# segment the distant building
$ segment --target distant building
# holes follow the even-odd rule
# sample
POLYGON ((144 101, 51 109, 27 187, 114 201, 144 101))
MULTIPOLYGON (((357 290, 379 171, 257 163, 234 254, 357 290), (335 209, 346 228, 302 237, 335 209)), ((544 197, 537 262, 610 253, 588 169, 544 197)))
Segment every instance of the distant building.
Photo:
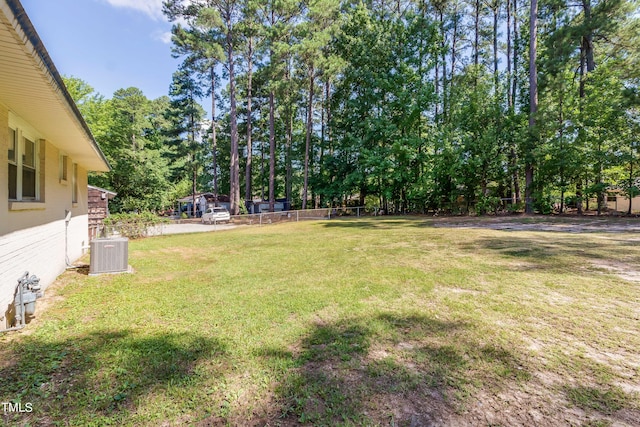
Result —
MULTIPOLYGON (((203 193, 196 193, 195 196, 196 212, 199 217, 198 213, 204 211, 200 208, 204 206, 206 211, 207 207, 219 206, 224 207, 228 210, 230 209, 230 200, 228 195, 218 195, 216 199, 215 194, 208 192, 203 193)), ((193 217, 193 207, 194 195, 189 195, 177 200, 178 207, 175 215, 180 216, 184 213, 189 217, 193 217)))
MULTIPOLYGON (((269 201, 262 200, 254 200, 248 203, 247 209, 249 214, 255 214, 263 212, 270 212, 270 205, 269 201)), ((276 199, 274 205, 273 211, 276 212, 286 211, 290 210, 290 202, 286 199, 276 199)))

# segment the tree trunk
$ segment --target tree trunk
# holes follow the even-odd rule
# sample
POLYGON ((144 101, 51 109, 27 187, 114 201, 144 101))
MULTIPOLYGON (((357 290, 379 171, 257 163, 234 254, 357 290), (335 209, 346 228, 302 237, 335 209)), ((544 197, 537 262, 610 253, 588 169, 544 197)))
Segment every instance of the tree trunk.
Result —
MULTIPOLYGON (((261 197, 260 195, 261 201, 265 201, 265 149, 264 138, 260 138, 260 148, 261 156, 260 169, 260 173, 261 197)), ((262 119, 262 114, 263 110, 258 103, 259 115, 262 119)))
POLYGON ((454 79, 456 62, 457 47, 458 35, 458 28, 457 3, 455 3, 453 14, 453 27, 452 32, 451 55, 451 68, 450 75, 451 87, 453 87, 453 83, 454 79))
POLYGON ((634 183, 633 168, 633 145, 631 148, 631 157, 629 167, 630 165, 629 174, 629 189, 628 196, 629 200, 628 215, 631 215, 632 211, 632 204, 633 194, 632 187, 634 183))
POLYGON ((579 176, 576 185, 576 194, 577 214, 582 216, 583 212, 583 203, 582 199, 583 195, 582 190, 582 180, 579 176))
POLYGON ((247 155, 245 175, 245 204, 247 209, 252 200, 252 158, 253 154, 252 145, 252 66, 253 44, 253 38, 249 36, 248 45, 247 90, 247 155))
POLYGON ((493 52, 494 74, 494 91, 496 99, 498 99, 499 84, 498 63, 498 20, 500 9, 500 5, 499 0, 494 0, 493 7, 493 52))
MULTIPOLYGON (((285 154, 285 196, 290 205, 292 200, 293 170, 292 157, 293 125, 293 119, 291 89, 290 84, 287 85, 286 96, 287 100, 285 110, 286 129, 285 138, 286 151, 285 154)), ((285 72, 285 80, 289 84, 291 75, 291 58, 289 54, 287 61, 287 66, 285 72)))
MULTIPOLYGON (((197 165, 196 161, 195 138, 195 122, 193 114, 189 114, 189 127, 188 136, 190 148, 192 150, 191 157, 192 161, 191 165, 192 169, 192 215, 195 219, 196 215, 196 206, 195 199, 197 180, 197 165)), ((190 92, 190 102, 193 102, 192 94, 190 92)))
POLYGON ((313 116, 312 112, 314 91, 314 70, 313 66, 310 66, 309 71, 309 91, 307 109, 306 137, 305 148, 304 173, 303 195, 302 202, 302 210, 306 209, 307 205, 308 186, 309 166, 309 155, 311 143, 311 137, 313 125, 313 121, 312 120, 313 116))
MULTIPOLYGON (((514 37, 518 37, 515 33, 516 25, 516 21, 515 10, 512 12, 512 6, 514 9, 516 0, 507 0, 507 85, 507 102, 509 113, 513 115, 515 108, 515 89, 512 93, 512 84, 514 84, 515 74, 515 42, 514 45, 514 54, 512 59, 511 27, 511 18, 513 13, 513 21, 514 37), (513 72, 512 69, 512 61, 513 59, 513 72)), ((520 192, 518 168, 518 158, 515 139, 513 137, 510 146, 511 176, 513 193, 512 194, 512 204, 519 203, 521 197, 520 192)))
POLYGON ((327 124, 328 122, 327 131, 327 140, 329 147, 329 154, 332 158, 334 155, 334 151, 332 134, 331 130, 331 106, 330 99, 331 87, 331 83, 327 81, 325 91, 326 89, 326 97, 328 101, 327 104, 327 124))
MULTIPOLYGON (((458 37, 458 3, 455 3, 453 11, 453 27, 451 35, 451 70, 449 73, 449 87, 453 89, 454 81, 454 77, 456 73, 456 60, 458 37)), ((450 116, 450 112, 448 109, 445 113, 445 118, 447 121, 450 116)), ((450 98, 449 105, 453 104, 450 98)))
POLYGON ((474 31, 473 54, 473 60, 476 67, 479 65, 479 44, 480 22, 480 7, 481 5, 480 0, 475 0, 474 20, 474 31))
POLYGON ((534 176, 533 153, 536 143, 535 131, 538 102, 537 73, 536 61, 537 49, 537 29, 538 7, 538 0, 531 0, 530 17, 530 34, 529 65, 530 102, 529 125, 529 130, 531 141, 528 152, 526 153, 525 172, 525 178, 526 184, 525 195, 526 203, 525 212, 529 214, 533 212, 533 188, 534 176))
POLYGON ((512 182, 513 188, 512 203, 519 203, 521 199, 520 184, 519 180, 518 165, 518 157, 517 152, 515 146, 515 142, 512 142, 512 145, 510 149, 510 156, 512 172, 512 182))
POLYGON ((231 147, 230 166, 230 211, 232 215, 237 215, 239 211, 240 188, 239 179, 238 137, 237 116, 236 93, 235 84, 233 40, 231 17, 231 11, 229 10, 226 17, 227 27, 226 41, 227 43, 227 54, 229 78, 230 114, 231 147))
POLYGON ((447 106, 447 98, 446 85, 447 81, 446 70, 446 50, 445 31, 443 11, 441 10, 439 15, 440 23, 440 28, 442 36, 441 44, 442 66, 442 112, 443 116, 446 116, 447 106))
POLYGON ((582 0, 584 16, 585 23, 588 30, 586 34, 582 37, 582 42, 585 48, 585 54, 586 60, 587 72, 591 72, 595 70, 596 65, 594 60, 593 37, 593 31, 591 28, 591 7, 590 0, 582 0))
MULTIPOLYGON (((436 55, 435 66, 435 77, 434 81, 435 95, 435 118, 437 122, 440 111, 439 106, 440 108, 440 81, 439 77, 440 71, 440 63, 438 55, 436 55)), ((442 14, 443 13, 439 12, 440 25, 441 33, 442 38, 444 38, 444 34, 442 31, 442 14)), ((445 64, 442 65, 444 68, 445 64)), ((421 62, 420 66, 423 64, 421 62)))
POLYGON ((512 100, 514 107, 517 102, 517 95, 518 73, 518 27, 517 0, 513 0, 513 36, 514 40, 513 45, 513 68, 512 89, 511 87, 512 95, 512 100))
MULTIPOLYGON (((275 206, 275 153, 276 149, 275 134, 275 96, 273 86, 269 90, 269 169, 269 211, 273 213, 275 206)), ((270 23, 272 28, 274 27, 276 22, 274 6, 272 1, 271 5, 270 18, 270 23)), ((269 55, 269 59, 271 63, 274 63, 275 59, 273 48, 270 48, 269 55)))
POLYGON ((210 70, 211 82, 211 95, 212 99, 211 103, 212 111, 212 122, 211 126, 212 132, 212 144, 213 166, 213 173, 214 195, 214 204, 216 204, 218 200, 218 182, 217 159, 217 155, 216 114, 215 89, 215 65, 212 65, 210 70))
POLYGON ((270 148, 269 169, 269 210, 273 212, 275 204, 275 132, 275 108, 274 93, 272 88, 269 94, 269 144, 270 148))
MULTIPOLYGON (((581 40, 580 53, 580 65, 579 70, 580 74, 579 85, 579 96, 580 100, 579 105, 579 110, 581 117, 584 113, 584 101, 586 96, 585 85, 585 81, 587 72, 586 49, 584 38, 581 40)), ((583 211, 582 198, 582 177, 578 175, 578 181, 576 187, 576 194, 578 201, 578 214, 582 215, 583 211)), ((578 138, 583 141, 585 140, 585 129, 581 126, 578 131, 578 138)), ((587 211, 588 209, 588 198, 587 200, 587 211)))
POLYGON ((292 180, 293 175, 292 152, 293 114, 292 114, 290 105, 288 105, 286 109, 286 127, 285 142, 286 146, 285 161, 286 172, 285 181, 285 193, 287 201, 291 204, 292 198, 292 180))
POLYGON ((435 97, 435 117, 437 123, 439 113, 440 98, 439 93, 439 62, 440 61, 436 60, 435 65, 435 77, 434 81, 435 97))
MULTIPOLYGON (((560 92, 559 107, 559 129, 560 151, 562 154, 564 151, 564 113, 563 109, 564 103, 564 98, 563 93, 561 88, 560 92)), ((561 215, 564 211, 565 193, 566 182, 565 181, 565 175, 564 162, 560 162, 560 178, 561 192, 560 211, 561 215)))
MULTIPOLYGON (((581 43, 581 49, 584 53, 584 59, 586 67, 586 73, 581 80, 581 98, 586 97, 584 82, 587 74, 594 71, 596 66, 594 58, 593 37, 593 32, 591 22, 592 18, 591 13, 591 0, 582 0, 583 11, 584 13, 585 28, 587 28, 587 32, 582 36, 581 43)), ((601 147, 601 141, 598 141, 598 146, 597 155, 598 161, 596 171, 596 180, 599 187, 597 194, 597 215, 600 215, 604 207, 605 195, 604 190, 600 189, 603 185, 603 169, 601 147)))
POLYGON ((596 179, 599 185, 597 193, 597 216, 601 215, 606 200, 604 187, 603 180, 603 164, 601 159, 605 155, 602 152, 601 142, 599 140, 598 144, 597 155, 598 160, 597 167, 596 179))
MULTIPOLYGON (((323 176, 324 155, 326 144, 325 137, 326 133, 325 109, 328 102, 328 89, 325 96, 324 89, 320 88, 323 98, 321 108, 321 128, 320 147, 318 167, 317 173, 319 177, 323 176)), ((317 209, 321 206, 322 202, 322 193, 316 196, 314 208, 317 209)))
POLYGON ((197 174, 196 170, 195 161, 195 156, 192 165, 192 216, 194 219, 197 215, 196 214, 196 203, 195 199, 196 189, 197 174))
POLYGON ((508 109, 510 113, 513 111, 513 98, 511 94, 512 71, 511 62, 511 0, 507 0, 506 7, 506 12, 507 21, 506 28, 507 32, 506 41, 506 45, 507 53, 506 51, 507 73, 507 101, 508 109))

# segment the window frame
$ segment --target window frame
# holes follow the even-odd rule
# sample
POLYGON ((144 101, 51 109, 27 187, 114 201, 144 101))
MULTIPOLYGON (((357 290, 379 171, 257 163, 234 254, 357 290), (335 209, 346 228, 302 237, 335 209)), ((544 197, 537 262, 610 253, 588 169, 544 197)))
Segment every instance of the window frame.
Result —
POLYGON ((15 166, 16 175, 15 180, 15 189, 12 191, 10 179, 8 182, 8 200, 12 202, 37 202, 41 201, 41 185, 40 181, 41 173, 41 142, 39 138, 35 138, 31 135, 27 134, 18 126, 15 127, 9 126, 9 135, 13 134, 14 159, 13 160, 8 157, 8 175, 10 172, 10 166, 15 166), (27 169, 33 172, 33 179, 34 183, 33 196, 24 196, 24 174, 27 169), (32 164, 26 161, 27 142, 33 144, 32 160, 32 164), (15 192, 15 198, 10 196, 15 192))
POLYGON ((69 179, 68 176, 69 156, 65 153, 60 153, 59 162, 59 181, 60 183, 65 185, 67 184, 69 179))
POLYGON ((71 178, 72 182, 72 204, 77 204, 78 202, 78 164, 76 163, 72 163, 72 174, 71 178))
POLYGON ((9 127, 9 141, 8 158, 9 163, 13 164, 17 164, 17 144, 16 139, 17 141, 17 129, 15 129, 11 127, 9 127), (12 150, 13 152, 13 159, 9 154, 12 150), (11 138, 11 135, 13 131, 13 138, 11 138))
POLYGON ((22 179, 21 186, 21 201, 39 201, 39 144, 37 140, 34 141, 23 135, 22 142, 22 166, 21 175, 22 179), (30 171, 33 175, 33 195, 25 196, 26 190, 25 185, 27 185, 25 176, 30 171), (31 159, 27 158, 28 150, 28 144, 32 145, 31 154, 31 159), (27 162, 29 159, 31 163, 27 162))
POLYGON ((18 160, 19 156, 18 151, 18 146, 17 142, 18 136, 18 130, 11 127, 9 127, 9 137, 10 141, 8 150, 8 169, 7 173, 8 183, 8 199, 11 201, 18 200, 18 188, 19 184, 18 177, 19 173, 18 160), (15 172, 15 176, 13 180, 14 188, 12 188, 12 181, 11 177, 12 169, 12 165, 15 172), (13 150, 13 159, 9 154, 13 150), (15 196, 11 197, 13 193, 15 196))

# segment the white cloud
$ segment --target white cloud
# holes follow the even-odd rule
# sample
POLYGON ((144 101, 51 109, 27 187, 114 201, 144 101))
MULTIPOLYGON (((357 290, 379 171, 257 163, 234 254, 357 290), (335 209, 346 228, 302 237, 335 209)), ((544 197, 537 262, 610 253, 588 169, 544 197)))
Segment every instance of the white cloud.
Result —
POLYGON ((163 0, 106 0, 106 2, 112 6, 117 7, 133 9, 144 13, 153 19, 158 20, 164 20, 165 18, 162 12, 162 6, 163 0))
POLYGON ((153 33, 153 38, 160 41, 165 44, 171 44, 171 40, 172 34, 170 31, 158 31, 153 33))

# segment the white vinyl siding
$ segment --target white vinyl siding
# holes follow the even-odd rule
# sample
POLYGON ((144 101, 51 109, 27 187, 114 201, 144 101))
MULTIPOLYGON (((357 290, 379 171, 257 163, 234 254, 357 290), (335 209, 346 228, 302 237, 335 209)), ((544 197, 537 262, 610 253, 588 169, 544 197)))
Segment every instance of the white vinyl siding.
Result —
POLYGON ((0 236, 0 329, 6 326, 5 311, 13 300, 18 278, 26 271, 39 277, 44 288, 54 281, 57 276, 64 271, 66 266, 65 255, 72 261, 80 257, 83 253, 83 245, 87 243, 88 215, 73 216, 67 228, 64 219, 61 214, 59 220, 17 231, 0 236))

